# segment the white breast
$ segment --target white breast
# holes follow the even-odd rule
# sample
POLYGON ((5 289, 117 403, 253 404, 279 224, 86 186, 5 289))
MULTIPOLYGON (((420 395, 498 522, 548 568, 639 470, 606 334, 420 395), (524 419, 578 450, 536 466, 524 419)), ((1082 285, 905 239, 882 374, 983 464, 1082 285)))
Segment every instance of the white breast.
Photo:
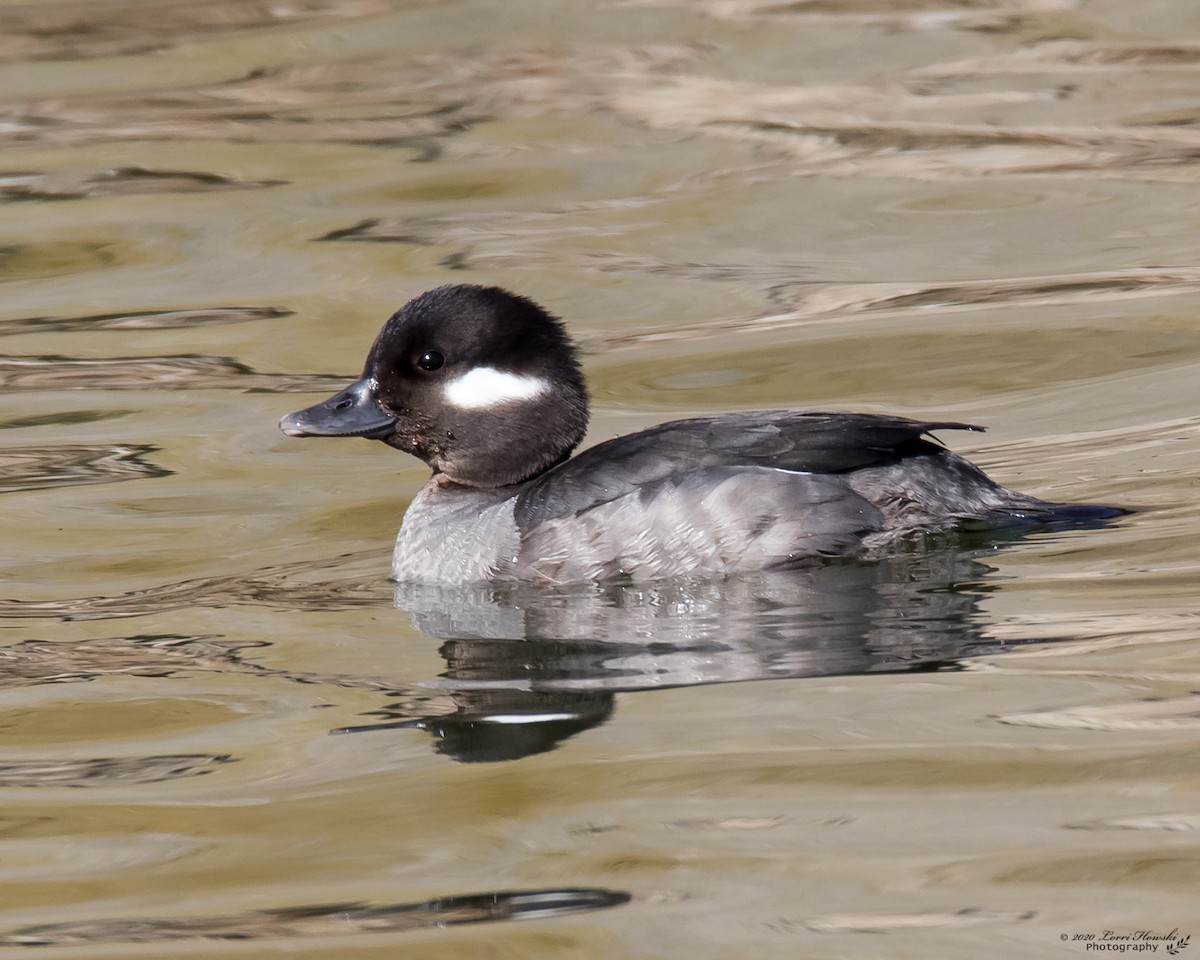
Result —
POLYGON ((407 510, 395 543, 392 578, 401 582, 430 583, 464 583, 508 578, 518 549, 518 535, 513 513, 514 501, 495 492, 459 489, 449 493, 435 477, 420 491, 407 510))

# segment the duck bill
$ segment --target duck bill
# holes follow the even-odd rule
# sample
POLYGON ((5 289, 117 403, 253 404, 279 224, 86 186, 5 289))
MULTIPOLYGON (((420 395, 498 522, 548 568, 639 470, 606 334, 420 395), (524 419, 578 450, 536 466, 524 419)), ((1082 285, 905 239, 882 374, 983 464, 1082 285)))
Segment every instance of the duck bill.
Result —
POLYGON ((287 436, 365 437, 375 439, 384 439, 392 434, 397 418, 382 409, 375 395, 375 381, 371 378, 362 378, 321 403, 287 415, 281 419, 279 427, 287 436))

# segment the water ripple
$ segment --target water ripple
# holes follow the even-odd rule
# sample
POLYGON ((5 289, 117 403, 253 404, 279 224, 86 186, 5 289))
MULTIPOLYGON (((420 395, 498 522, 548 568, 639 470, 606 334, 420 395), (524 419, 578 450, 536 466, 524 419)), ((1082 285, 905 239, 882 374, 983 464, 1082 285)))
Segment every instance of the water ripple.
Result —
POLYGON ((99 196, 116 196, 167 193, 195 193, 250 189, 279 185, 287 182, 280 180, 240 181, 212 173, 192 171, 160 170, 132 166, 107 169, 97 173, 69 172, 41 173, 0 173, 0 201, 68 200, 99 196))
POLYGON ((217 765, 231 762, 232 758, 226 755, 189 754, 115 758, 53 759, 0 762, 0 787, 69 787, 73 788, 155 783, 210 773, 217 765))
POLYGON ((18 491, 114 482, 171 475, 172 471, 142 459, 159 448, 153 446, 132 444, 96 445, 75 444, 38 447, 16 447, 0 448, 0 493, 18 491))
POLYGON ((127 55, 163 50, 212 35, 315 22, 345 21, 386 11, 391 6, 383 0, 270 0, 219 0, 182 4, 165 0, 153 0, 132 5, 118 1, 85 4, 55 3, 4 6, 0 24, 0 60, 66 60, 127 55))
POLYGON ((276 393, 295 393, 318 392, 342 386, 350 377, 342 375, 295 375, 260 373, 231 357, 184 356, 83 359, 54 356, 0 357, 0 391, 37 389, 45 390, 84 389, 92 390, 195 389, 224 389, 276 393))
POLYGON ((58 946, 74 944, 135 943, 207 939, 236 941, 303 938, 406 931, 535 917, 541 918, 616 907, 632 900, 629 893, 600 888, 567 888, 520 891, 500 891, 444 897, 422 902, 379 905, 356 903, 324 904, 266 910, 199 919, 119 919, 76 922, 25 927, 0 936, 0 946, 58 946))

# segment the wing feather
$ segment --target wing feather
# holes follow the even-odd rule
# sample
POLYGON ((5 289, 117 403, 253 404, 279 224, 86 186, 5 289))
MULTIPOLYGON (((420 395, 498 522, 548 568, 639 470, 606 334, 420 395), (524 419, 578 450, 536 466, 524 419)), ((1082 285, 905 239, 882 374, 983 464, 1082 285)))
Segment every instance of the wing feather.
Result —
POLYGON ((728 467, 764 467, 809 474, 842 474, 867 467, 894 464, 906 458, 940 451, 944 448, 927 437, 933 430, 982 430, 975 425, 945 421, 920 421, 885 415, 782 411, 767 411, 674 421, 598 444, 534 480, 518 497, 515 519, 522 532, 549 521, 580 514, 644 488, 695 471, 728 467))

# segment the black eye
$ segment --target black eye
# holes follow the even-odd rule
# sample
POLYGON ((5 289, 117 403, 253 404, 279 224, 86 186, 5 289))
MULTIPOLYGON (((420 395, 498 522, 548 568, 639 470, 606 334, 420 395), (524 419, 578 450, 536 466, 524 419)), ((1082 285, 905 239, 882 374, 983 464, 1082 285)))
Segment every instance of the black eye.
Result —
POLYGON ((445 358, 439 351, 427 351, 419 357, 416 363, 417 367, 423 371, 430 372, 440 369, 445 364, 445 358))

